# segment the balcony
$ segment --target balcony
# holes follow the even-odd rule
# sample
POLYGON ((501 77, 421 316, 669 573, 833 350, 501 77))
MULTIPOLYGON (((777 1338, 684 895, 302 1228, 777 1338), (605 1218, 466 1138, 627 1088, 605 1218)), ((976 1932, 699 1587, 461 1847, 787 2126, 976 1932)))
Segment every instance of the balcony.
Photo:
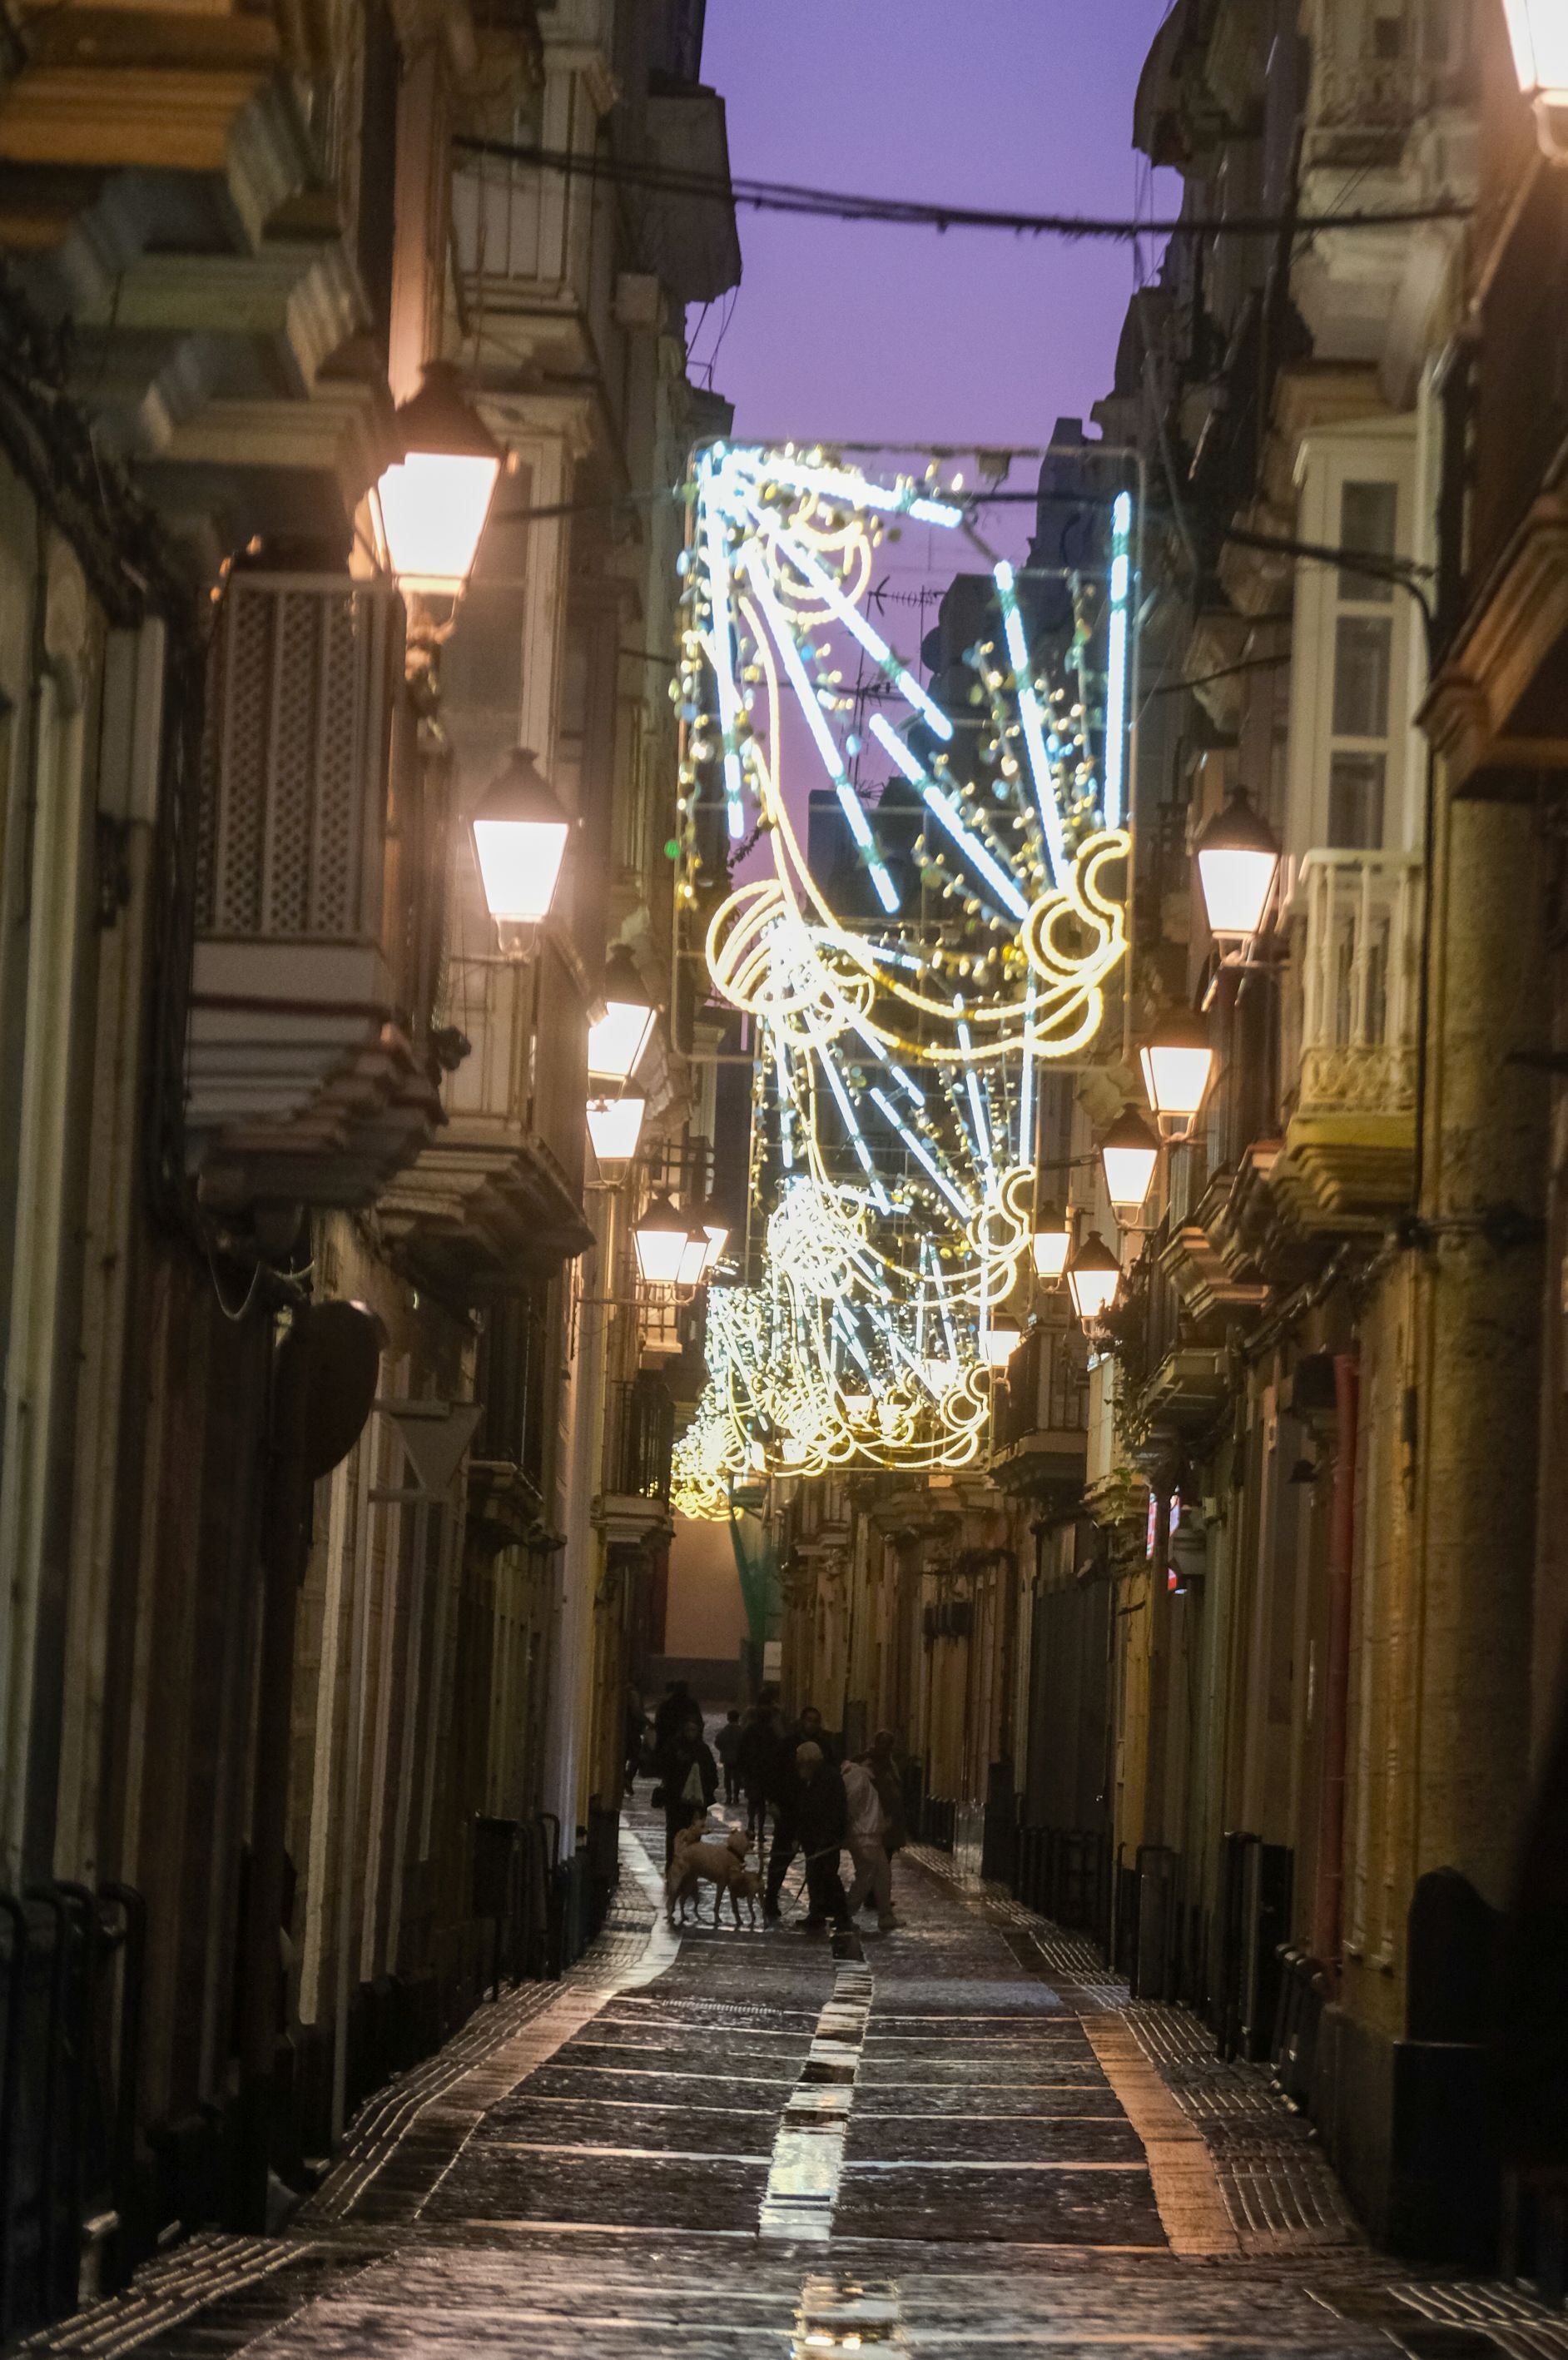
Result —
POLYGON ((613 1383, 607 1389, 604 1487, 595 1507, 594 1520, 610 1543, 637 1544, 670 1530, 670 1492, 676 1406, 664 1383, 646 1372, 634 1379, 613 1383))
MULTIPOLYGON (((400 1243, 407 1264, 436 1289, 466 1301, 480 1301, 546 1279, 593 1242, 583 1207, 587 1084, 585 997, 569 945, 550 928, 527 963, 463 947, 448 959, 441 1020, 473 1043, 471 1053, 447 1079, 443 1099, 445 1124, 385 1193, 380 1209, 384 1227, 400 1243)), ((495 931, 460 898, 455 933, 463 945, 495 931)))
POLYGON ((1004 1490, 1039 1493, 1061 1486, 1078 1487, 1084 1477, 1088 1426, 1088 1389, 1086 1354, 1082 1336, 1075 1329, 1040 1326, 1029 1330, 1009 1362, 1005 1385, 997 1384, 993 1412, 991 1476, 1004 1490))
POLYGON ((1297 1037, 1299 1077, 1270 1185, 1283 1195, 1300 1225, 1310 1232, 1347 1233, 1378 1229, 1407 1203, 1413 1174, 1421 898, 1420 862, 1399 854, 1332 850, 1308 853, 1301 864, 1294 901, 1291 963, 1283 978, 1286 1033, 1297 1037))
POLYGON ((257 531, 348 535, 356 501, 390 453, 387 387, 364 332, 366 295, 284 48, 271 10, 125 5, 27 9, 26 61, 0 88, 0 235, 27 300, 49 322, 71 319, 71 392, 92 417, 102 447, 136 464, 142 487, 206 565, 257 531))
MULTIPOLYGON (((1301 202, 1304 212, 1332 211, 1349 196, 1369 210, 1414 208, 1441 195, 1465 197, 1474 192, 1476 77, 1465 9, 1407 6, 1400 14, 1343 6, 1340 0, 1313 0, 1304 28, 1312 44, 1312 66, 1301 152, 1301 202)), ((1434 224, 1319 235, 1294 268, 1291 291, 1312 336, 1316 361, 1379 365, 1385 389, 1397 407, 1414 397, 1410 373, 1425 348, 1459 233, 1458 224, 1434 224)))
POLYGON ((187 1076, 188 1150, 204 1203, 232 1212, 267 1203, 364 1207, 430 1136, 441 1118, 434 1069, 427 1043, 435 905, 421 863, 406 856, 430 824, 414 720, 403 689, 403 606, 395 588, 329 575, 234 574, 223 598, 211 655, 187 1076))

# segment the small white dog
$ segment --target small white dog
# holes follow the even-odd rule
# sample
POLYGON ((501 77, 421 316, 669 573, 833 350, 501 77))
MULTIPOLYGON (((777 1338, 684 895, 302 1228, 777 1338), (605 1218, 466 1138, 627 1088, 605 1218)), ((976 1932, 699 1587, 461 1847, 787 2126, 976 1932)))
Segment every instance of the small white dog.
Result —
POLYGON ((667 1874, 667 1912, 670 1923, 686 1922, 686 1903, 694 1895, 698 1895, 698 1919, 701 1923, 699 1885, 705 1881, 714 1885, 713 1926, 717 1928, 724 1894, 728 1893, 737 1930, 740 1924, 739 1899, 743 1891, 747 1896, 755 1927, 755 1873, 746 1870, 748 1838, 741 1829, 730 1830, 723 1841, 709 1841, 700 1821, 676 1834, 671 1863, 667 1874))

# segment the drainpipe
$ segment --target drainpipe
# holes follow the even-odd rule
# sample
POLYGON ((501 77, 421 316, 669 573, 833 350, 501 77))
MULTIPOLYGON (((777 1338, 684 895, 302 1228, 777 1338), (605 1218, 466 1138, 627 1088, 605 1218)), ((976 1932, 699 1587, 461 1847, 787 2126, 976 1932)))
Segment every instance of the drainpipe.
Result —
POLYGON ((1334 1360, 1337 1430, 1328 1571, 1329 1607, 1324 1690, 1323 1756, 1320 1785, 1312 1938, 1312 1952, 1333 1990, 1337 1988, 1341 1962, 1349 1675, 1352 1621, 1352 1590, 1358 1428, 1359 1365, 1355 1353, 1341 1353, 1334 1360))

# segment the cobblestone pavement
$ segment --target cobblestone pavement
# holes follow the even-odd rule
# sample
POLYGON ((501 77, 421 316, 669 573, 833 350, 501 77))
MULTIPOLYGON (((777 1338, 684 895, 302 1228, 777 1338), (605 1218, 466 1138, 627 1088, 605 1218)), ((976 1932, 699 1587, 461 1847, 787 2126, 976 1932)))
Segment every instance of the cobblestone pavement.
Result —
POLYGON ((1399 2348, 1417 2360, 1568 2360, 1568 2322, 1509 2289, 1409 2277, 1365 2248, 1309 2132, 1251 2069, 1219 2066, 1181 2011, 1132 2004, 1088 1950, 932 1852, 904 1857, 896 1873, 901 1930, 840 1940, 702 1924, 671 1936, 660 1923, 652 1820, 637 1815, 611 1925, 572 1975, 483 2007, 452 2044, 364 2108, 332 2173, 279 2239, 199 2238, 147 2267, 129 2291, 36 2340, 38 2350, 171 2360, 346 2360, 494 2351, 523 2360, 799 2360, 832 2352, 1159 2360, 1216 2353, 1228 2360, 1368 2360, 1399 2348))

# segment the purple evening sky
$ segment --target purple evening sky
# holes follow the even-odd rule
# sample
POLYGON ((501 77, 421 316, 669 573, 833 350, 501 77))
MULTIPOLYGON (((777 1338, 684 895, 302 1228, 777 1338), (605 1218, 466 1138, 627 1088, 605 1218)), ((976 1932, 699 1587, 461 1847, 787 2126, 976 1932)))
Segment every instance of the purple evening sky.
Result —
MULTIPOLYGON (((1130 148, 1132 101, 1140 67, 1167 0, 708 0, 703 75, 726 99, 733 169, 750 177, 1015 207, 1131 214, 1148 180, 1130 148)), ((741 212, 745 276, 715 358, 713 384, 736 403, 736 432, 747 439, 834 438, 920 442, 1044 443, 1057 414, 1083 414, 1107 386, 1135 269, 1129 247, 819 222, 741 212)), ((710 358, 728 299, 702 323, 695 358, 710 358)))

